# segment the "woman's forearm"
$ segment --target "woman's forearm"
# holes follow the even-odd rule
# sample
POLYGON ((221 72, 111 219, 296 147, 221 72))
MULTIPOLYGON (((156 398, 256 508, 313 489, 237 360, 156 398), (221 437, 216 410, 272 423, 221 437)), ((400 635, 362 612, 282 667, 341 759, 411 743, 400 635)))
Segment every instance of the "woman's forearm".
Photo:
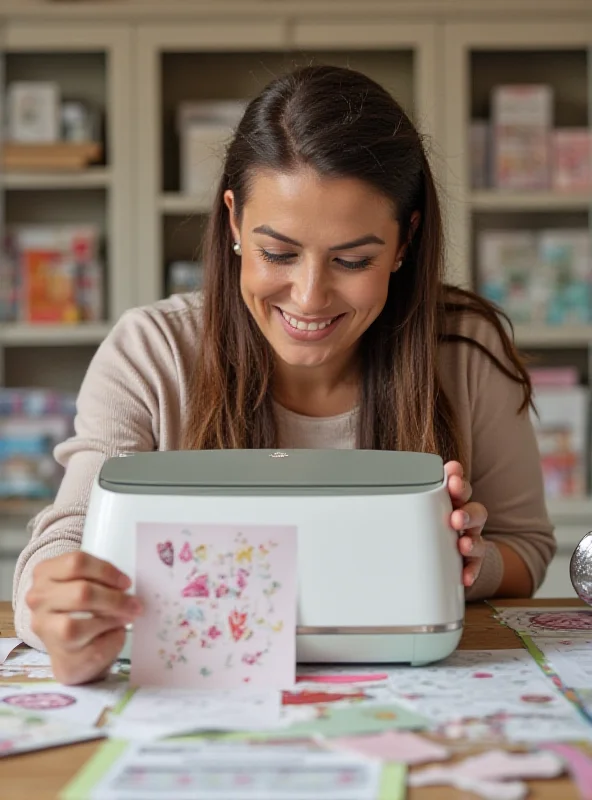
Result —
POLYGON ((533 581, 529 570, 525 562, 519 554, 512 548, 502 543, 494 542, 500 552, 503 561, 504 567, 502 580, 495 594, 496 597, 506 597, 527 598, 532 596, 533 590, 533 581))

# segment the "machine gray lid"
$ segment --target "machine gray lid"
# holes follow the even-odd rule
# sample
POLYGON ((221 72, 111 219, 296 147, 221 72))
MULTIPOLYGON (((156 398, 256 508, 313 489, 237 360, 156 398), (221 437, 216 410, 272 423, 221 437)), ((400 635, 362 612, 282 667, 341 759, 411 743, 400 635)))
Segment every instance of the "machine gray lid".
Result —
POLYGON ((324 490, 333 494, 368 491, 391 493, 428 491, 441 485, 444 477, 443 461, 439 456, 419 453, 363 450, 229 450, 175 451, 128 454, 106 460, 98 477, 101 487, 109 491, 158 494, 183 493, 259 493, 266 489, 288 493, 324 490))

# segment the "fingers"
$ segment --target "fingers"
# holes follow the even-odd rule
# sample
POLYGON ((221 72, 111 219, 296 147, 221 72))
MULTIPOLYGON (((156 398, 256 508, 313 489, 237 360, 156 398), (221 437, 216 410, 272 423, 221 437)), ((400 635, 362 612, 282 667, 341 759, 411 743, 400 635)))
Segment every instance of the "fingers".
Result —
POLYGON ((49 583, 32 590, 27 597, 27 602, 33 611, 42 608, 45 613, 88 612, 100 616, 117 617, 121 620, 130 621, 142 611, 141 603, 137 598, 127 595, 121 590, 108 588, 99 583, 94 583, 87 580, 74 580, 69 582, 49 583))
POLYGON ((472 488, 468 480, 465 479, 462 465, 458 462, 452 461, 445 464, 445 470, 448 477, 448 491, 454 507, 458 507, 468 502, 472 493, 472 488))
POLYGON ((451 515, 451 524, 454 529, 458 531, 476 531, 480 534, 486 523, 488 515, 486 508, 482 504, 475 502, 471 502, 465 504, 460 508, 453 511, 451 515))
POLYGON ((471 587, 479 575, 486 549, 486 544, 481 535, 480 529, 470 530, 460 537, 458 541, 458 547, 464 561, 462 577, 464 587, 471 587))
POLYGON ((124 590, 128 589, 131 584, 130 578, 123 573, 110 563, 82 551, 75 551, 41 562, 35 567, 34 576, 34 582, 42 582, 47 580, 56 581, 69 581, 84 580, 93 581, 115 589, 124 590))
POLYGON ((120 618, 110 617, 93 617, 89 619, 81 619, 73 617, 66 613, 51 613, 41 622, 46 642, 50 649, 53 643, 57 649, 65 651, 71 654, 79 652, 86 648, 105 633, 116 630, 124 629, 125 622, 120 618))
POLYGON ((124 644, 125 638, 125 629, 120 627, 101 634, 94 638, 90 644, 74 653, 59 651, 51 656, 52 668, 56 680, 66 685, 73 685, 95 680, 115 661, 124 644))

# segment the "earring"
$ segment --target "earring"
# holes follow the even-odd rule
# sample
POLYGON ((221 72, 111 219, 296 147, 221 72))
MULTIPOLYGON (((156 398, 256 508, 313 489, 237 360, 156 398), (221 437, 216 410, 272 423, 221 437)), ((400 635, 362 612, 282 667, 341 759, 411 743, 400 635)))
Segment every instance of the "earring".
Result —
POLYGON ((403 262, 403 259, 399 259, 396 263, 396 267, 398 270, 401 266, 403 262))
POLYGON ((234 253, 238 256, 242 256, 242 251, 240 242, 235 242, 233 245, 233 249, 234 253))

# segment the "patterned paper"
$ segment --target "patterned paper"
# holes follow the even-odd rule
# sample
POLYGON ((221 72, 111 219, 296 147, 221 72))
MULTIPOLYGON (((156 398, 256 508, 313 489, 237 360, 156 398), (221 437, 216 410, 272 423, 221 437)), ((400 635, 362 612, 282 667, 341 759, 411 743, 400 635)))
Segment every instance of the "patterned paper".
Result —
POLYGON ((0 706, 0 757, 28 751, 49 748, 102 737, 102 733, 99 729, 74 725, 70 722, 59 720, 46 715, 7 706, 0 706))
POLYGON ((555 636, 564 637, 566 633, 571 637, 579 636, 588 637, 592 636, 592 609, 588 608, 568 607, 546 607, 536 608, 509 607, 505 608, 496 608, 496 614, 503 623, 517 632, 534 636, 555 636))
POLYGON ((297 534, 296 527, 191 525, 141 523, 137 527, 136 586, 146 611, 134 624, 131 684, 208 689, 228 689, 243 687, 287 688, 295 683, 296 580, 297 534))

